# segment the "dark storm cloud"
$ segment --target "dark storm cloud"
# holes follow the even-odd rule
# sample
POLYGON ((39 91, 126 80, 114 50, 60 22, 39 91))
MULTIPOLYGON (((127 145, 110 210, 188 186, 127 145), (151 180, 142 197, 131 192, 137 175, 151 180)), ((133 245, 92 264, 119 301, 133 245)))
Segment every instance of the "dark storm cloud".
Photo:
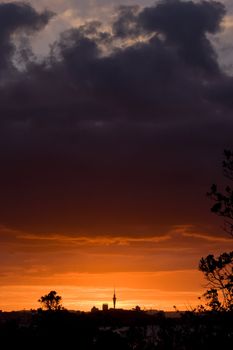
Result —
MULTIPOLYGON (((24 70, 14 67, 14 78, 2 80, 0 99, 0 118, 1 204, 0 217, 2 224, 39 230, 75 230, 79 227, 92 226, 100 233, 110 227, 133 224, 178 224, 198 222, 208 215, 204 195, 210 182, 214 180, 210 170, 218 161, 221 150, 232 142, 232 123, 230 118, 231 106, 226 112, 224 99, 230 93, 227 86, 231 87, 232 78, 224 75, 217 61, 217 57, 207 34, 218 32, 225 8, 217 2, 200 2, 164 1, 150 8, 121 7, 112 27, 112 33, 105 31, 99 22, 92 22, 78 28, 73 28, 61 34, 60 39, 53 44, 50 55, 43 61, 32 60, 25 63, 24 70)), ((27 4, 9 4, 10 13, 17 14, 0 24, 4 39, 13 48, 12 38, 16 31, 25 32, 37 30, 51 19, 51 12, 39 14, 27 4)), ((2 54, 13 67, 14 48, 10 54, 3 47, 2 54)))
MULTIPOLYGON (((22 32, 29 34, 41 30, 45 26, 53 15, 53 13, 49 11, 45 11, 42 13, 37 13, 30 5, 23 3, 0 3, 0 49, 1 53, 0 62, 0 70, 13 69, 11 59, 13 54, 15 50, 15 46, 12 40, 12 36, 22 32)), ((6 72, 3 73, 6 75, 6 72)))
POLYGON ((216 101, 223 106, 224 106, 225 112, 229 112, 231 113, 233 106, 233 81, 232 77, 223 77, 225 78, 219 81, 210 88, 209 93, 209 97, 212 101, 216 101))
POLYGON ((193 64, 199 68, 202 67, 211 74, 218 70, 218 66, 216 60, 216 55, 210 42, 206 35, 209 33, 215 33, 219 31, 220 27, 220 23, 225 13, 225 9, 223 4, 214 1, 210 2, 204 1, 200 3, 195 3, 191 1, 185 2, 178 1, 167 1, 159 3, 154 9, 150 8, 145 8, 139 16, 141 24, 146 30, 152 31, 152 30, 161 32, 165 34, 166 40, 170 43, 177 45, 179 51, 188 63, 193 64))
POLYGON ((220 23, 225 13, 224 5, 218 2, 210 2, 204 1, 200 3, 195 3, 191 1, 186 2, 174 0, 176 1, 161 1, 156 6, 144 8, 140 13, 138 7, 121 7, 119 11, 119 15, 113 26, 115 35, 124 38, 132 36, 137 36, 144 33, 159 33, 164 35, 167 44, 175 45, 181 55, 188 63, 196 65, 200 69, 201 66, 207 71, 213 73, 218 70, 218 65, 216 61, 216 55, 212 46, 208 38, 206 37, 207 33, 217 33, 220 29, 220 23))
POLYGON ((140 10, 139 6, 121 6, 118 8, 118 12, 117 17, 112 26, 114 35, 115 35, 121 38, 131 37, 135 37, 139 35, 144 33, 144 31, 138 20, 138 14, 140 10))

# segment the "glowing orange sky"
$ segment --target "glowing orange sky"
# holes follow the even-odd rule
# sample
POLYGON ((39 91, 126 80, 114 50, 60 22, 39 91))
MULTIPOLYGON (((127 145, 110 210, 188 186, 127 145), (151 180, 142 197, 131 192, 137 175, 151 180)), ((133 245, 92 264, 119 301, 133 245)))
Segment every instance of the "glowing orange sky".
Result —
POLYGON ((4 310, 14 310, 35 308, 39 307, 37 300, 42 295, 54 289, 63 297, 63 305, 70 309, 90 310, 92 306, 101 307, 102 303, 107 302, 111 305, 114 286, 116 288, 118 301, 117 302, 118 307, 131 308, 137 305, 147 309, 157 309, 172 310, 174 304, 180 309, 187 309, 198 304, 198 298, 203 292, 204 283, 201 273, 197 270, 198 260, 210 250, 217 253, 227 249, 232 239, 223 236, 216 237, 195 231, 189 226, 180 226, 172 229, 164 235, 110 236, 85 236, 54 234, 46 235, 39 235, 1 228, 1 255, 5 263, 1 267, 0 308, 4 310))

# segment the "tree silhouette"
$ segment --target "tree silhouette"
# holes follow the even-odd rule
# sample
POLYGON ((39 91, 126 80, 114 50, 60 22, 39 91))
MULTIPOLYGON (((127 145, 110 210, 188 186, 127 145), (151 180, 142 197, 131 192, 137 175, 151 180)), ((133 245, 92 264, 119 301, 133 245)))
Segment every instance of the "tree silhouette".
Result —
MULTIPOLYGON (((208 289, 203 295, 207 302, 207 307, 214 311, 233 311, 233 251, 226 253, 226 252, 215 258, 214 255, 209 255, 205 258, 201 258, 199 265, 199 270, 203 272, 207 282, 208 289)), ((211 209, 212 212, 224 218, 224 230, 232 236, 233 236, 233 189, 228 185, 225 189, 225 193, 219 192, 216 184, 212 184, 210 192, 206 195, 216 202, 211 209)), ((233 152, 229 150, 224 150, 224 154, 225 158, 222 164, 223 168, 223 174, 228 180, 233 181, 233 152)))
POLYGON ((56 291, 50 291, 49 293, 41 297, 38 301, 39 302, 42 304, 42 308, 43 308, 49 311, 57 311, 62 309, 62 307, 61 303, 62 297, 58 295, 56 291))
MULTIPOLYGON (((224 230, 233 236, 233 189, 228 185, 225 189, 225 193, 219 192, 216 184, 212 184, 210 192, 206 195, 216 202, 211 209, 212 212, 220 216, 224 217, 224 230)), ((223 168, 223 174, 228 180, 233 181, 233 152, 229 150, 224 150, 225 159, 222 164, 223 168)))
POLYGON ((209 255, 205 258, 201 258, 199 265, 199 269, 203 272, 205 277, 208 282, 208 287, 211 287, 204 294, 204 296, 207 301, 207 305, 211 310, 216 311, 220 311, 222 310, 229 311, 233 310, 233 252, 228 253, 222 253, 219 257, 215 258, 213 255, 209 255))

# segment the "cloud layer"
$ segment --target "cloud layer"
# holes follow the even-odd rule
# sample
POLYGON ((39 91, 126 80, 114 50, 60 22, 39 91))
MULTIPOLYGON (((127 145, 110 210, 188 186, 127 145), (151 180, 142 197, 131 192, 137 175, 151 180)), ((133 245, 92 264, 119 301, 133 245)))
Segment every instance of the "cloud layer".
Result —
POLYGON ((29 44, 32 36, 54 19, 53 13, 48 11, 38 12, 28 4, 20 3, 0 4, 0 30, 1 44, 0 81, 1 147, 0 151, 1 171, 0 178, 1 200, 0 221, 4 225, 43 231, 72 230, 85 226, 92 227, 99 231, 114 227, 135 224, 177 224, 201 222, 207 214, 204 195, 209 185, 216 177, 217 162, 224 147, 230 147, 232 142, 232 77, 223 72, 217 60, 217 55, 209 38, 220 30, 225 11, 222 3, 205 1, 200 3, 176 1, 163 1, 154 6, 142 8, 137 6, 120 7, 109 31, 99 22, 94 21, 65 31, 52 46, 49 56, 41 61, 36 58, 29 44))

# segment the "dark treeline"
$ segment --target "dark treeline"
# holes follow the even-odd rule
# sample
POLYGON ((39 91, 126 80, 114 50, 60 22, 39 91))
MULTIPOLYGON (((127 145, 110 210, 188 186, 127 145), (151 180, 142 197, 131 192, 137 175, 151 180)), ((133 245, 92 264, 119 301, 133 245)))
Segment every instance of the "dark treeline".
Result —
POLYGON ((4 348, 40 349, 45 348, 53 349, 62 348, 66 349, 97 350, 142 350, 165 349, 219 349, 224 346, 227 349, 233 349, 233 312, 226 312, 216 313, 212 312, 202 313, 186 312, 178 315, 180 317, 168 317, 162 312, 151 315, 143 311, 111 310, 105 311, 97 311, 88 313, 80 312, 71 312, 66 310, 52 311, 45 311, 39 310, 34 312, 26 312, 2 313, 0 319, 0 334, 1 344, 6 344, 4 348))

